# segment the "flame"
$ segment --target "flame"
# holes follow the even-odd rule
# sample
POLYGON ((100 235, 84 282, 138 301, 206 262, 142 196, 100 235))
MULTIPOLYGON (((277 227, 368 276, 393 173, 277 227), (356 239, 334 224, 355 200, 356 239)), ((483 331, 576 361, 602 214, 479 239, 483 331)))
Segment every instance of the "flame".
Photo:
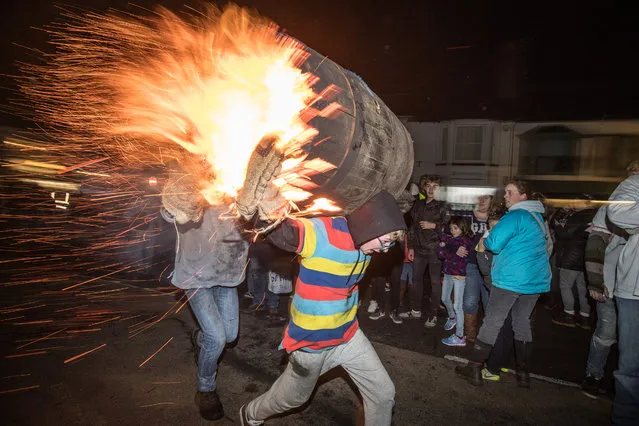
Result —
POLYGON ((22 88, 26 95, 36 102, 36 122, 48 123, 59 135, 85 149, 99 146, 102 154, 125 164, 166 164, 171 158, 181 161, 186 153, 193 159, 204 160, 208 172, 200 177, 203 195, 211 204, 228 203, 243 185, 250 155, 263 137, 272 134, 278 137, 278 147, 286 156, 281 173, 276 180, 282 195, 289 201, 309 200, 313 197, 311 176, 333 169, 334 165, 318 158, 307 161, 304 148, 319 132, 308 123, 313 117, 334 117, 344 109, 334 99, 342 90, 331 84, 317 95, 312 88, 319 81, 315 75, 300 70, 308 55, 304 45, 279 31, 276 23, 235 5, 229 5, 223 11, 213 6, 206 7, 202 13, 177 15, 160 6, 154 14, 144 17, 112 11, 105 14, 65 14, 66 21, 52 26, 48 31, 58 50, 45 66, 34 66, 25 74, 40 77, 23 80, 22 88), (313 107, 319 99, 330 102, 321 111, 313 107))
POLYGON ((332 200, 325 198, 319 198, 314 200, 311 206, 309 207, 308 211, 317 211, 336 212, 341 211, 341 208, 335 204, 332 200))

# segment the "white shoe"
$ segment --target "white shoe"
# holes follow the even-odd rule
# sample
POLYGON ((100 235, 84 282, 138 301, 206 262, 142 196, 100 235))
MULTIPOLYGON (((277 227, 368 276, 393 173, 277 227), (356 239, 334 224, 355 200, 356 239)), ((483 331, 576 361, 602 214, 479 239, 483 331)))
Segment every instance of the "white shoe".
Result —
POLYGON ((437 324, 437 316, 433 316, 426 319, 428 320, 425 323, 425 327, 428 328, 434 328, 437 324))
POLYGON ((368 305, 367 312, 370 314, 374 313, 378 308, 378 304, 377 301, 373 300, 370 300, 369 307, 368 305))
POLYGON ((411 311, 403 312, 402 312, 399 314, 400 318, 411 319, 420 319, 422 314, 421 311, 409 310, 411 311))

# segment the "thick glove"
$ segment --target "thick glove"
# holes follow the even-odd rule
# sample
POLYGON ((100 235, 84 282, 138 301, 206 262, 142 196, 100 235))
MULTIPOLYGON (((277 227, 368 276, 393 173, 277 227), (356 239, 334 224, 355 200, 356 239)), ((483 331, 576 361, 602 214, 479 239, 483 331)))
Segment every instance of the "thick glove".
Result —
POLYGON ((247 172, 243 187, 239 193, 236 200, 236 206, 238 213, 248 220, 254 216, 265 197, 266 192, 273 179, 280 171, 283 154, 276 146, 277 136, 268 135, 262 139, 252 154, 247 167, 247 172))
POLYGON ((204 198, 200 195, 195 176, 185 173, 181 173, 171 172, 169 178, 164 186, 161 199, 163 208, 180 224, 184 224, 190 221, 197 222, 201 219, 205 206, 204 198))
POLYGON ((262 221, 273 222, 285 217, 289 210, 289 203, 280 193, 277 187, 272 183, 268 185, 262 200, 258 207, 259 217, 262 221))

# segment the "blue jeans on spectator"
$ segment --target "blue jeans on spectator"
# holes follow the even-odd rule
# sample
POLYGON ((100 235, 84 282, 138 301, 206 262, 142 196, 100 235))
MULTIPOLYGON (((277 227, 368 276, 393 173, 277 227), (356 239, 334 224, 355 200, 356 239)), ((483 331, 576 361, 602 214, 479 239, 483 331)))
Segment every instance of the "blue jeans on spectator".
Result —
POLYGON ((464 336, 464 316, 463 305, 465 281, 465 278, 456 278, 450 275, 444 275, 442 294, 442 301, 447 309, 449 318, 456 318, 456 334, 459 338, 464 336), (450 299, 454 291, 454 302, 450 299))
POLYGON ((400 278, 401 281, 406 281, 410 287, 413 285, 413 263, 411 262, 403 262, 402 264, 402 268, 400 278))
POLYGON ((484 313, 485 314, 488 306, 489 292, 486 286, 483 278, 478 268, 477 264, 468 263, 466 267, 466 283, 464 292, 463 309, 464 313, 472 315, 476 315, 478 311, 480 296, 482 302, 484 313))
POLYGON ((198 364, 198 392, 210 392, 216 389, 217 364, 225 345, 232 342, 237 338, 239 322, 239 305, 236 287, 228 287, 217 286, 209 288, 198 288, 185 290, 191 308, 201 328, 197 343, 200 348, 198 364))
POLYGON ((255 256, 251 256, 248 267, 247 281, 248 287, 253 295, 253 304, 256 305, 265 306, 270 309, 277 309, 279 305, 279 295, 272 293, 268 288, 269 276, 268 263, 263 261, 256 254, 255 256))
POLYGON ((600 380, 604 375, 604 370, 611 347, 617 340, 617 311, 614 299, 606 299, 605 302, 598 302, 596 306, 597 312, 597 323, 596 328, 591 339, 588 359, 586 369, 586 375, 600 380))
POLYGON ((639 329, 639 300, 618 298, 614 298, 617 304, 618 318, 619 366, 615 373, 615 396, 612 417, 612 425, 636 425, 639 421, 639 337, 637 333, 639 329))

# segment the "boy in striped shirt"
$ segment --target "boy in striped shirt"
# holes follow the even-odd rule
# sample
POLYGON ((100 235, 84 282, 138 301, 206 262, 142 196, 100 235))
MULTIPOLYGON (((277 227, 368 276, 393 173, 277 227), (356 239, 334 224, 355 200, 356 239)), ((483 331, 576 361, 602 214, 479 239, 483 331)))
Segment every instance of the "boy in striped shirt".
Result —
POLYGON ((300 269, 290 310, 290 319, 280 347, 289 353, 289 365, 269 390, 240 409, 240 416, 242 425, 260 425, 269 417, 303 405, 312 394, 319 376, 335 367, 342 366, 358 387, 363 399, 366 425, 390 425, 395 391, 394 385, 371 344, 359 328, 356 313, 358 305, 358 283, 363 276, 373 253, 386 252, 397 241, 403 238, 406 227, 402 214, 395 200, 389 193, 382 191, 346 217, 321 217, 310 219, 289 219, 268 237, 271 242, 282 249, 298 253, 300 257, 300 269))

